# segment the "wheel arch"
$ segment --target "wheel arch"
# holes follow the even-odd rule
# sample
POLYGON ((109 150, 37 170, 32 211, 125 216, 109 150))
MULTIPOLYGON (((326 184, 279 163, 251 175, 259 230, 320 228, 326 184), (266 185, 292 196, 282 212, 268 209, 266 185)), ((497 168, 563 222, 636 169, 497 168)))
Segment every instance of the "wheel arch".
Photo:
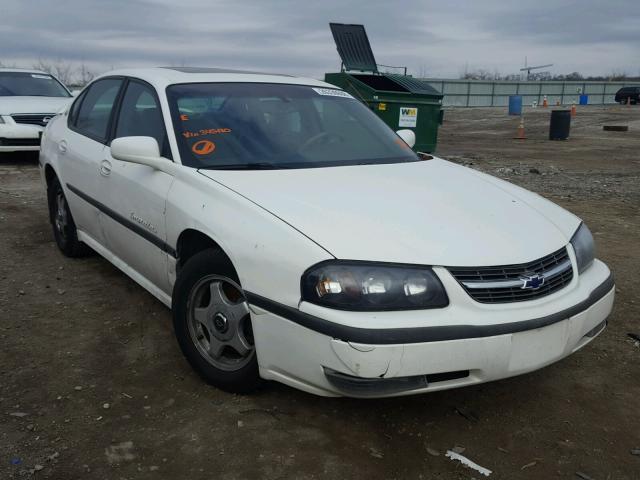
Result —
POLYGON ((57 178, 57 174, 52 166, 48 163, 47 163, 44 168, 45 179, 47 187, 51 187, 50 186, 54 178, 57 178))
POLYGON ((44 167, 44 176, 46 184, 46 192, 49 216, 49 220, 53 225, 53 213, 51 207, 52 197, 51 190, 50 190, 54 180, 58 178, 58 176, 54 168, 48 163, 44 167))
POLYGON ((186 262, 196 254, 207 249, 216 249, 224 256, 237 275, 238 273, 230 257, 220 245, 208 235, 198 230, 191 228, 187 228, 181 232, 178 238, 176 246, 176 272, 179 273, 181 268, 186 264, 186 262))

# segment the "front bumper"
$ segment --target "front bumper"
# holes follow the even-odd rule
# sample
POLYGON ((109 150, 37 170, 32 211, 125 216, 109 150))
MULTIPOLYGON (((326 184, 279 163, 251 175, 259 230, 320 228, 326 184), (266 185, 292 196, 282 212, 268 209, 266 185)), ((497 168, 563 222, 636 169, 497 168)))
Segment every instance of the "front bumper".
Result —
MULTIPOLYGON (((423 317, 422 326, 408 329, 389 328, 357 329, 340 323, 333 334, 313 324, 293 319, 286 310, 267 307, 258 297, 248 294, 253 313, 252 321, 261 376, 316 394, 330 396, 379 397, 412 394, 470 385, 504 378, 536 370, 563 358, 580 349, 603 331, 612 308, 615 288, 608 268, 601 262, 597 261, 562 291, 526 305, 506 306, 475 305, 475 310, 453 301, 444 317, 450 321, 429 322, 429 316, 439 316, 435 311, 407 312, 411 315, 423 317), (351 333, 373 332, 374 342, 355 342, 351 333), (497 321, 505 311, 510 312, 510 321, 497 321), (402 342, 393 342, 394 338, 404 338, 402 342)), ((385 314, 373 314, 369 320, 372 325, 382 318, 391 319, 385 314)), ((302 304, 300 310, 317 312, 319 307, 302 304)), ((448 291, 457 294, 452 283, 448 291)), ((401 324, 405 312, 397 318, 401 324)))
MULTIPOLYGON (((2 123, 0 126, 0 152, 36 151, 39 151, 40 147, 41 136, 44 128, 37 125, 27 125, 12 123, 2 123)), ((8 122, 9 120, 4 120, 8 122)))

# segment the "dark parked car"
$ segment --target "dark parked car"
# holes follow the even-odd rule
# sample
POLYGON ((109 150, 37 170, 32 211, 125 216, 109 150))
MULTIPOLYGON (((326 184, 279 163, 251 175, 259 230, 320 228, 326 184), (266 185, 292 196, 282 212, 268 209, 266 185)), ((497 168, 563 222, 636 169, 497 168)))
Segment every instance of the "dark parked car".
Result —
POLYGON ((635 104, 640 103, 640 86, 635 86, 631 87, 624 87, 619 90, 618 91, 615 96, 615 101, 624 104, 628 103, 628 99, 630 99, 630 103, 635 104))

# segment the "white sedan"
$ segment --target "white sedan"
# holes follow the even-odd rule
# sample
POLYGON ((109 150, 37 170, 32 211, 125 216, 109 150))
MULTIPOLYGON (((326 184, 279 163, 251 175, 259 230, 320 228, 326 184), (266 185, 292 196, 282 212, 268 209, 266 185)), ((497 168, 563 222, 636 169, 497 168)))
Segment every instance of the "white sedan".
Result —
POLYGON ((411 149, 413 131, 395 133, 361 102, 325 82, 288 76, 193 68, 119 70, 102 76, 86 87, 66 112, 54 118, 45 131, 40 159, 56 243, 66 256, 80 256, 90 246, 172 309, 176 337, 186 358, 204 379, 228 391, 248 392, 269 378, 318 395, 369 397, 403 395, 475 384, 525 373, 550 364, 582 348, 604 330, 614 299, 614 281, 607 266, 595 258, 592 234, 579 218, 537 195, 490 176, 437 158, 416 155, 411 149))
POLYGON ((45 126, 56 114, 70 103, 72 95, 69 91, 60 81, 50 74, 36 70, 0 68, 0 152, 33 151, 38 151, 40 146, 40 138, 45 126))

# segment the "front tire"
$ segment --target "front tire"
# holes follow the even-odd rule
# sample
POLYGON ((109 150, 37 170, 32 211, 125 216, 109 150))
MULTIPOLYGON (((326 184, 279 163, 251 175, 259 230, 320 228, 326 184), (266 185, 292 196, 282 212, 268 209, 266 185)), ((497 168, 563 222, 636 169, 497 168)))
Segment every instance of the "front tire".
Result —
POLYGON ((235 393, 248 393, 259 387, 261 383, 251 325, 251 315, 236 273, 228 258, 219 249, 208 249, 193 255, 182 268, 174 287, 172 307, 175 333, 182 352, 193 368, 209 383, 223 390, 235 393))
POLYGON ((91 251, 89 247, 78 239, 76 226, 61 185, 58 179, 54 178, 47 191, 49 214, 55 240, 58 247, 65 256, 74 258, 88 255, 91 251))

